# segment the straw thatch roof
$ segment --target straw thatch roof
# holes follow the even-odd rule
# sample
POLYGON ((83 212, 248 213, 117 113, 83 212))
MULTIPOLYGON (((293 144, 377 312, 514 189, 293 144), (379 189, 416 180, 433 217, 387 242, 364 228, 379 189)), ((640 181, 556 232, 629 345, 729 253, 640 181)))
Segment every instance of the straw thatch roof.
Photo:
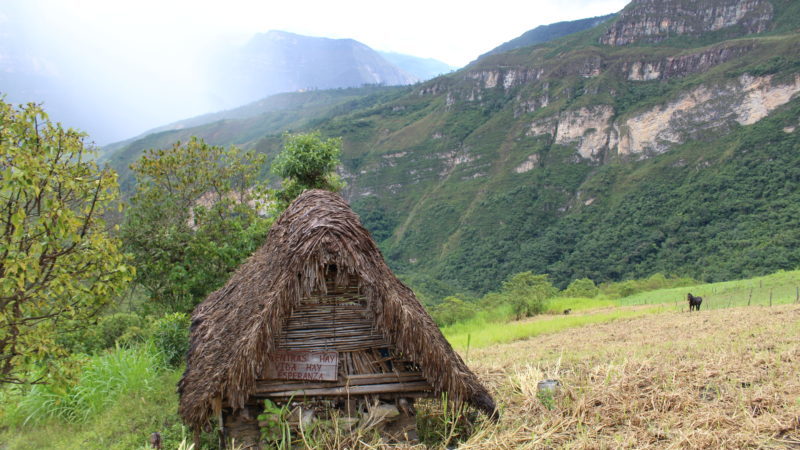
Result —
POLYGON ((310 190, 298 197, 272 226, 265 244, 241 266, 224 287, 212 294, 193 311, 187 369, 178 385, 180 397, 180 414, 186 423, 197 429, 219 413, 222 398, 235 410, 243 407, 254 385, 257 374, 262 373, 286 319, 300 299, 316 289, 325 291, 325 267, 333 263, 339 268, 337 275, 344 283, 351 274, 360 277, 362 290, 374 315, 376 329, 381 330, 389 343, 422 368, 424 376, 437 393, 447 392, 451 399, 468 402, 493 417, 497 414, 494 400, 446 340, 411 290, 394 276, 368 232, 344 200, 336 194, 320 190, 310 190))

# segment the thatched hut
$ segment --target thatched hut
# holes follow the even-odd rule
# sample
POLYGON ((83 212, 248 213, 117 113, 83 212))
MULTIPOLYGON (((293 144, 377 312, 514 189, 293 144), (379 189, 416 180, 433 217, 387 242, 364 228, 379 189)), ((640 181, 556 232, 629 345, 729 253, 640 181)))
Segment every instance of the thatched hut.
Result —
POLYGON ((412 291, 393 275, 367 230, 340 195, 314 189, 299 196, 271 227, 266 243, 240 267, 225 286, 210 295, 193 312, 187 368, 179 383, 180 415, 194 430, 220 428, 226 435, 251 442, 258 433, 257 415, 264 398, 338 402, 348 410, 394 400, 407 403, 417 397, 447 395, 453 401, 463 401, 496 418, 497 412, 493 399, 443 336, 412 291))

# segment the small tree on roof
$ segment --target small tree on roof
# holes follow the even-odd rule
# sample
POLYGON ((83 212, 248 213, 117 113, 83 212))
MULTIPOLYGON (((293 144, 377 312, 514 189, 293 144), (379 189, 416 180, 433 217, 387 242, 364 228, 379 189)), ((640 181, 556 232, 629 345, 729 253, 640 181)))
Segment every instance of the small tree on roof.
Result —
POLYGON ((342 139, 338 138, 323 139, 319 131, 309 133, 293 134, 285 134, 284 150, 277 156, 272 166, 272 172, 283 179, 282 189, 276 192, 279 211, 283 210, 298 196, 305 190, 314 189, 322 189, 334 192, 339 191, 346 185, 334 171, 340 162, 342 139))

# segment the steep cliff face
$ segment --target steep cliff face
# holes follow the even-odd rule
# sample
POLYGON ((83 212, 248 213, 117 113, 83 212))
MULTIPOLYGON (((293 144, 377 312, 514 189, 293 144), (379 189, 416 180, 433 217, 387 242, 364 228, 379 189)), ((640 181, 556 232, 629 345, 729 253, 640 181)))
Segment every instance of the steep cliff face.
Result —
POLYGON ((623 64, 622 72, 629 81, 637 81, 667 80, 695 73, 703 73, 714 67, 743 55, 753 50, 753 45, 737 43, 737 45, 722 44, 699 52, 691 52, 687 54, 657 58, 642 59, 623 64))
POLYGON ((743 34, 759 33, 767 30, 773 17, 773 5, 767 0, 718 0, 698 2, 671 0, 635 0, 621 12, 617 21, 610 26, 600 42, 607 45, 620 46, 640 42, 659 42, 671 37, 685 35, 694 36, 739 25, 743 34))
POLYGON ((551 136, 555 144, 573 147, 583 159, 598 160, 610 151, 610 155, 646 157, 662 153, 691 139, 702 138, 710 132, 728 130, 734 122, 743 125, 753 124, 788 102, 800 91, 800 75, 788 82, 774 83, 771 76, 756 77, 744 75, 737 80, 715 87, 702 86, 685 93, 676 99, 625 118, 616 118, 612 105, 603 105, 560 112, 558 116, 539 119, 531 123, 527 136, 551 136))
POLYGON ((615 129, 621 129, 619 145, 617 151, 620 155, 662 153, 672 147, 717 129, 728 129, 733 122, 743 125, 750 125, 760 120, 779 107, 789 102, 800 90, 800 76, 796 76, 792 82, 784 83, 773 83, 771 77, 755 77, 744 75, 734 82, 714 88, 700 87, 683 95, 676 100, 625 120, 620 124, 615 124, 615 129))

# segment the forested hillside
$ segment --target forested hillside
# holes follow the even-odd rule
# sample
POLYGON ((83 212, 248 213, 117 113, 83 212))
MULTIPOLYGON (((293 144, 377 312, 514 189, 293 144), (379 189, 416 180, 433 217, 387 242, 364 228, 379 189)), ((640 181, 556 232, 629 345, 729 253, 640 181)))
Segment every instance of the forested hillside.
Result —
MULTIPOLYGON (((560 288, 577 278, 588 277, 598 282, 644 276, 657 272, 685 275, 710 281, 762 274, 800 265, 798 214, 800 163, 800 99, 800 3, 786 0, 706 0, 687 15, 680 1, 637 0, 608 23, 550 42, 487 56, 456 72, 416 86, 372 94, 285 126, 298 129, 320 129, 325 136, 343 136, 343 169, 347 196, 380 243, 390 263, 414 287, 437 299, 454 292, 481 294, 496 288, 508 275, 523 271, 549 274, 560 288)), ((159 140, 198 134, 219 143, 236 142, 274 156, 283 144, 279 128, 264 127, 271 116, 254 116, 170 132, 159 140)), ((137 151, 161 143, 152 136, 116 152, 111 161, 121 169, 137 151)))

